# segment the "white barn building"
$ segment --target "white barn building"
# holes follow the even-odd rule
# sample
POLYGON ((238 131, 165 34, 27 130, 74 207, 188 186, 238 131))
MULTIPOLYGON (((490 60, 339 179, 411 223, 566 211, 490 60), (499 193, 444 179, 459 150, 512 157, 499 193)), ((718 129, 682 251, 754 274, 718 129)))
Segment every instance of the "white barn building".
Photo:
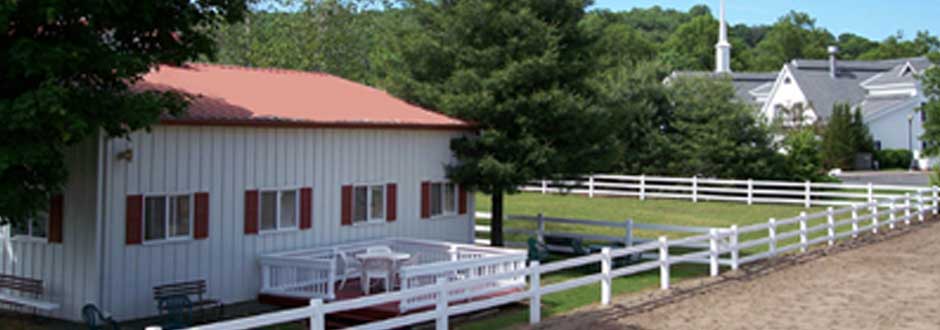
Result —
POLYGON ((164 119, 149 132, 134 132, 129 139, 100 138, 75 147, 67 155, 70 177, 63 196, 54 201, 48 216, 38 219, 33 229, 6 227, 0 250, 0 273, 43 280, 47 299, 61 306, 47 316, 79 321, 81 307, 92 302, 121 321, 156 315, 152 288, 160 284, 197 279, 207 280, 209 296, 229 303, 256 299, 261 281, 258 256, 266 253, 309 248, 386 237, 404 237, 468 243, 473 241, 473 195, 446 181, 446 166, 455 162, 448 143, 455 137, 474 133, 471 124, 408 104, 378 90, 326 74, 194 64, 186 67, 163 67, 146 76, 140 88, 182 91, 196 96, 186 117, 164 119))

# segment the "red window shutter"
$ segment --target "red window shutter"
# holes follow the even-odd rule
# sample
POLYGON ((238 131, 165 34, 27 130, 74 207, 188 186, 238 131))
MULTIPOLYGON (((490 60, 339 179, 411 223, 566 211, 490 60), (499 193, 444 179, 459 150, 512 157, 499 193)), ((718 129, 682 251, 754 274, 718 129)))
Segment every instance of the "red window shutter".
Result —
POLYGON ((300 229, 308 229, 312 227, 312 188, 307 187, 300 190, 300 229))
POLYGON ((467 192, 464 188, 462 184, 457 188, 459 189, 458 196, 458 201, 459 203, 458 208, 459 214, 466 214, 468 209, 468 203, 467 192))
POLYGON ((421 218, 424 219, 430 218, 430 182, 421 182, 421 218))
POLYGON ((387 222, 392 222, 397 220, 397 184, 391 183, 387 184, 386 191, 387 196, 386 201, 386 218, 387 222))
POLYGON ((209 234, 209 192, 201 192, 195 194, 194 199, 195 205, 194 212, 195 216, 194 229, 194 239, 203 239, 208 238, 209 234))
POLYGON ((127 245, 134 245, 142 243, 143 227, 142 221, 143 203, 143 195, 130 195, 126 197, 126 214, 125 237, 127 245))
POLYGON ((352 185, 343 185, 341 191, 341 226, 347 226, 352 225, 352 185))
POLYGON ((258 212, 259 194, 257 190, 247 190, 245 193, 245 199, 244 203, 245 207, 244 224, 244 233, 247 235, 258 234, 258 212))
POLYGON ((50 201, 49 212, 49 222, 48 243, 63 243, 63 203, 64 199, 62 195, 54 195, 50 201))

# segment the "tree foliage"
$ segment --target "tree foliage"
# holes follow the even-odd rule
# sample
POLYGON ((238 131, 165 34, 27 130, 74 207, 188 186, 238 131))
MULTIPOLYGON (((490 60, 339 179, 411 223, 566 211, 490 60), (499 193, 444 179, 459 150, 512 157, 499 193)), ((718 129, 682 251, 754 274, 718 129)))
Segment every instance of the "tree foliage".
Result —
POLYGON ((402 69, 389 86, 393 93, 413 102, 476 123, 480 131, 479 135, 455 139, 451 144, 458 161, 448 172, 452 180, 494 195, 494 244, 501 245, 501 199, 503 193, 514 192, 517 186, 538 178, 558 179, 607 168, 616 153, 616 141, 604 126, 609 123, 606 113, 593 105, 587 82, 595 66, 590 50, 595 41, 580 28, 589 1, 501 1, 483 0, 452 2, 436 2, 417 0, 408 3, 421 27, 401 36, 402 69))
POLYGON ((863 120, 860 109, 856 109, 854 113, 848 104, 835 104, 833 112, 826 124, 822 134, 821 150, 823 165, 827 168, 853 169, 856 154, 862 152, 873 152, 873 140, 863 120))
POLYGON ((177 113, 183 109, 184 98, 170 93, 132 91, 129 87, 157 63, 179 63, 212 54, 215 44, 208 31, 215 24, 239 19, 247 7, 245 1, 227 0, 142 0, 114 2, 84 1, 5 1, 0 4, 0 70, 0 114, 5 119, 0 131, 4 141, 0 146, 0 218, 19 223, 47 207, 49 198, 60 192, 68 176, 63 156, 67 148, 96 137, 101 132, 112 137, 119 137, 154 123, 162 113, 177 113))
POLYGON ((924 142, 924 147, 923 151, 926 155, 934 157, 940 156, 940 53, 934 52, 929 57, 934 65, 928 69, 919 77, 924 95, 928 99, 921 107, 919 111, 925 112, 926 121, 923 123, 924 133, 920 136, 920 140, 924 142))

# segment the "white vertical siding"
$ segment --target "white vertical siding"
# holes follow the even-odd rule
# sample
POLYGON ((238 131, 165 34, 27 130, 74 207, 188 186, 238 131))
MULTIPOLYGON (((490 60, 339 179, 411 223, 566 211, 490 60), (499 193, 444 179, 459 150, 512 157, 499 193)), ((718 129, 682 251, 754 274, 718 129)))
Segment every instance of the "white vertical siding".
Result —
POLYGON ((43 315, 53 317, 74 320, 79 320, 81 307, 88 302, 96 302, 98 293, 97 268, 95 249, 95 223, 96 187, 98 145, 96 140, 92 139, 66 151, 66 162, 68 166, 69 176, 63 196, 63 242, 59 244, 13 239, 11 244, 13 259, 4 243, 0 242, 0 273, 9 274, 43 280, 46 298, 60 304, 61 309, 43 315))
POLYGON ((467 215, 429 220, 419 220, 420 182, 424 180, 444 180, 445 165, 453 161, 449 146, 450 140, 461 133, 444 131, 219 127, 158 126, 150 133, 134 133, 132 141, 112 140, 106 154, 113 155, 130 147, 134 149, 135 159, 129 163, 109 156, 107 179, 106 277, 103 304, 119 319, 144 317, 156 313, 151 291, 153 286, 163 283, 201 278, 208 280, 210 295, 231 302, 256 299, 260 281, 257 256, 264 253, 326 245, 342 242, 390 236, 403 236, 467 242, 472 241, 472 194, 469 200, 471 208, 467 215), (126 194, 204 190, 210 192, 210 234, 207 240, 162 244, 126 246, 124 242, 124 206, 126 194), (309 230, 255 235, 243 235, 244 190, 251 188, 279 187, 308 186, 313 188, 313 228, 309 230), (398 185, 398 222, 340 227, 340 190, 345 183, 396 181, 398 185))

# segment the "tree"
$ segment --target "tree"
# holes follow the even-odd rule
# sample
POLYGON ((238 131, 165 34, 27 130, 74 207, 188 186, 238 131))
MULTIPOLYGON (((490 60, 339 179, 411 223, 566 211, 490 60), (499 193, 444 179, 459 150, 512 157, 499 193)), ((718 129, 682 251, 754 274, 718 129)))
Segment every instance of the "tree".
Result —
POLYGON ((929 58, 934 65, 929 68, 919 77, 923 90, 924 95, 928 100, 920 107, 919 111, 925 112, 926 119, 923 124, 924 132, 919 138, 924 142, 924 147, 923 151, 926 155, 934 157, 940 155, 940 53, 934 52, 929 54, 929 58))
POLYGON ((412 102, 477 123, 480 135, 457 138, 450 143, 458 161, 447 172, 451 180, 491 194, 493 209, 493 245, 502 245, 502 208, 504 193, 514 193, 517 186, 539 178, 559 179, 606 169, 617 153, 616 141, 606 128, 610 122, 603 111, 592 105, 586 81, 594 65, 588 50, 593 42, 579 28, 589 1, 551 1, 533 0, 511 1, 479 0, 453 2, 414 0, 407 4, 417 17, 420 27, 404 35, 402 42, 402 71, 393 81, 392 92, 412 102))
POLYGON ((704 78, 681 78, 672 82, 668 91, 670 103, 673 107, 669 122, 662 127, 670 146, 673 156, 668 163, 661 164, 658 173, 674 175, 701 175, 718 177, 772 179, 786 175, 769 128, 758 119, 752 107, 734 99, 734 90, 729 81, 704 78))
POLYGON ((845 33, 838 36, 838 45, 841 58, 850 60, 859 58, 861 55, 878 47, 878 43, 852 33, 845 33))
POLYGON ((0 220, 21 224, 48 206, 48 199, 61 191, 68 175, 63 159, 65 150, 71 146, 95 137, 101 132, 111 137, 125 136, 130 132, 148 127, 163 113, 179 114, 185 104, 183 97, 170 93, 134 91, 129 87, 158 63, 176 64, 213 54, 214 42, 207 31, 219 22, 239 20, 248 5, 243 0, 174 0, 146 1, 142 0, 103 3, 71 1, 6 1, 0 4, 0 74, 4 78, 0 84, 0 112, 5 120, 0 127, 4 142, 0 147, 0 220))
POLYGON ((935 36, 930 35, 927 31, 917 32, 917 36, 912 40, 904 40, 904 34, 901 32, 887 38, 876 47, 860 55, 858 59, 865 60, 877 60, 924 56, 930 52, 940 50, 940 40, 935 36))
POLYGON ((820 155, 820 144, 814 130, 809 127, 804 127, 788 132, 783 140, 783 150, 785 153, 786 167, 788 174, 788 179, 803 181, 819 181, 825 176, 820 155))
POLYGON ((827 122, 822 135, 821 151, 824 165, 828 168, 834 168, 849 169, 854 168, 855 155, 860 152, 870 152, 874 151, 873 139, 862 119, 861 111, 857 108, 854 112, 848 104, 836 104, 830 117, 827 122))
POLYGON ((250 12, 244 21, 221 27, 215 35, 220 46, 217 59, 219 63, 256 67, 274 67, 299 70, 325 72, 363 83, 375 85, 384 77, 390 45, 387 44, 393 31, 407 27, 410 23, 407 17, 403 17, 403 11, 377 0, 330 0, 320 1, 274 0, 271 8, 250 12))
POLYGON ((793 59, 802 58, 824 58, 828 57, 827 46, 835 44, 835 38, 827 30, 816 27, 816 21, 807 14, 793 11, 781 18, 771 27, 766 36, 757 46, 754 50, 753 58, 749 59, 752 63, 751 67, 755 70, 779 70, 784 63, 793 59))

